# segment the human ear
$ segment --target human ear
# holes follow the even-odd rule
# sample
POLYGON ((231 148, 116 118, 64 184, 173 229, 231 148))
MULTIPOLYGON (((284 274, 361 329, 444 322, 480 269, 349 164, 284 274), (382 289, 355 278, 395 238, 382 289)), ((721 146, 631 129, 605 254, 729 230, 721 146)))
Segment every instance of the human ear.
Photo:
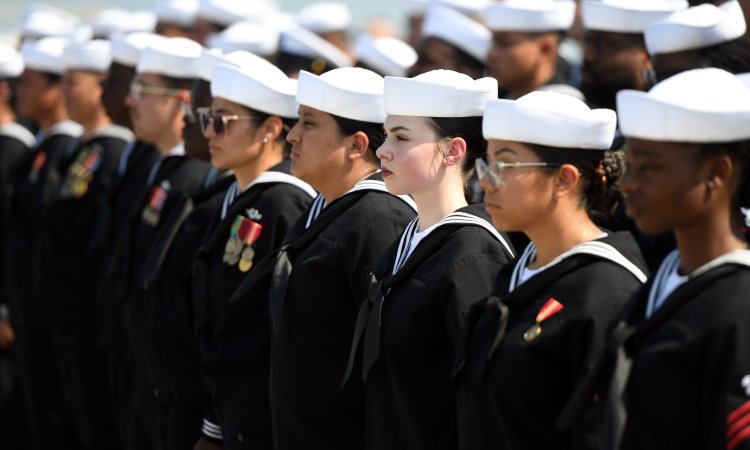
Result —
POLYGON ((349 160, 353 160, 366 157, 369 151, 369 139, 365 133, 361 131, 357 131, 346 139, 348 140, 347 147, 347 157, 349 160))
POLYGON ((467 145, 465 139, 458 137, 454 137, 449 140, 445 148, 441 148, 441 152, 443 155, 443 164, 447 166, 457 165, 464 157, 467 151, 467 145))
POLYGON ((580 175, 578 168, 571 164, 563 164, 557 172, 557 178, 555 182, 555 197, 557 198, 569 195, 574 192, 579 183, 580 175))

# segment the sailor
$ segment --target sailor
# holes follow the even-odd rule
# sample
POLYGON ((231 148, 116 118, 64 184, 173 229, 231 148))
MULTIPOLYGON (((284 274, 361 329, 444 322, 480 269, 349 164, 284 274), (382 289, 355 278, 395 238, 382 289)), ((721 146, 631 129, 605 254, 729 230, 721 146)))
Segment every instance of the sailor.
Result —
POLYGON ((342 391, 339 386, 347 361, 357 310, 367 296, 369 276, 378 259, 395 240, 415 214, 412 199, 389 194, 382 180, 375 152, 383 140, 383 79, 373 72, 358 68, 341 68, 318 76, 302 71, 296 97, 299 104, 299 119, 287 136, 291 145, 291 173, 314 187, 320 194, 287 235, 280 250, 259 262, 255 274, 243 281, 233 298, 236 302, 266 279, 259 276, 270 273, 272 277, 269 297, 271 313, 271 371, 270 392, 275 449, 320 448, 348 450, 365 447, 364 434, 365 395, 362 381, 354 378, 342 391))
POLYGON ((482 205, 468 206, 464 194, 476 160, 484 155, 487 145, 482 135, 482 116, 485 103, 497 98, 497 81, 492 78, 472 80, 469 76, 448 70, 436 70, 411 78, 385 77, 386 140, 377 151, 386 185, 391 194, 411 195, 418 207, 419 216, 411 222, 399 239, 391 245, 374 269, 370 285, 368 302, 363 303, 358 316, 350 362, 352 366, 361 340, 363 366, 362 375, 366 382, 366 447, 372 449, 415 448, 456 449, 457 439, 455 393, 451 375, 464 318, 471 305, 490 295, 498 271, 514 257, 508 238, 494 228, 482 205))
POLYGON ((747 28, 742 9, 738 1, 732 0, 717 6, 710 4, 704 4, 673 13, 665 19, 649 24, 644 31, 646 47, 651 57, 656 78, 660 81, 686 70, 704 67, 715 67, 737 74, 750 72, 750 38, 746 34, 747 28))
POLYGON ((57 188, 59 179, 57 168, 64 152, 82 132, 81 126, 69 120, 62 95, 63 53, 67 40, 55 37, 24 43, 21 50, 25 67, 18 81, 16 92, 19 114, 36 122, 40 129, 31 153, 25 160, 21 175, 14 180, 7 229, 8 234, 13 236, 4 250, 6 288, 10 317, 17 339, 17 346, 32 446, 35 450, 53 447, 63 440, 74 447, 77 439, 70 420, 60 421, 58 417, 65 417, 60 373, 54 356, 48 323, 42 321, 41 312, 35 295, 37 274, 34 268, 33 256, 38 237, 41 215, 48 203, 50 194, 57 188))
POLYGON ((42 215, 38 246, 35 250, 39 302, 52 329, 53 343, 60 368, 69 412, 73 418, 83 448, 103 448, 116 441, 114 420, 111 414, 107 381, 101 375, 106 369, 106 355, 97 347, 96 302, 96 287, 102 272, 102 256, 100 242, 92 239, 101 208, 116 177, 117 167, 123 148, 133 140, 133 134, 127 129, 112 123, 101 101, 102 90, 101 81, 105 78, 111 62, 110 43, 101 40, 68 43, 63 52, 64 73, 62 88, 66 109, 71 118, 83 127, 83 135, 65 150, 59 166, 60 181, 48 206, 42 215))
POLYGON ((750 315, 746 292, 750 285, 750 256, 742 229, 745 223, 739 207, 747 207, 750 132, 746 125, 750 117, 750 91, 736 76, 719 69, 707 68, 686 71, 657 84, 650 92, 624 91, 618 94, 617 103, 623 133, 628 137, 628 171, 619 186, 626 198, 626 211, 644 233, 673 231, 678 248, 666 258, 648 285, 633 298, 612 330, 609 351, 573 403, 581 403, 599 393, 604 400, 601 449, 750 449, 750 338, 747 325, 750 315))
MULTIPOLYGON (((627 232, 613 232, 597 227, 589 216, 592 210, 607 211, 624 168, 621 154, 608 151, 615 133, 616 115, 612 110, 591 110, 580 100, 560 93, 536 91, 515 100, 495 100, 485 106, 484 135, 489 141, 487 160, 478 160, 476 165, 485 193, 485 206, 498 229, 526 232, 531 241, 516 261, 501 270, 493 295, 474 306, 467 319, 457 360, 459 448, 543 449, 589 449, 592 433, 586 434, 585 423, 576 422, 563 429, 555 429, 556 420, 574 389, 603 350, 607 328, 630 296, 645 283, 647 269, 634 238, 627 232)), ((593 405, 584 419, 597 419, 593 405)))

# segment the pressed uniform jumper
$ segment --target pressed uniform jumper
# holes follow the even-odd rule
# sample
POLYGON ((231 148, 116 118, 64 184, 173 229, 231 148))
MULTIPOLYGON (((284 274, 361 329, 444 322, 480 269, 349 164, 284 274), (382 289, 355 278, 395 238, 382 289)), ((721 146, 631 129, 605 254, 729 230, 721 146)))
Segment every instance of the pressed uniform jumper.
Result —
POLYGON ((322 195, 318 197, 309 210, 294 226, 286 238, 281 251, 269 258, 273 277, 269 294, 272 331, 270 393, 275 445, 276 450, 297 449, 364 449, 364 421, 365 405, 364 386, 360 380, 353 380, 343 389, 338 389, 346 365, 357 312, 362 302, 366 301, 370 275, 380 257, 397 238, 416 213, 405 199, 388 194, 379 173, 357 184, 352 190, 325 206, 322 195))
POLYGON ((272 439, 269 398, 270 334, 268 302, 269 276, 257 283, 237 302, 230 304, 229 299, 243 280, 254 275, 262 259, 278 248, 289 230, 311 203, 316 191, 290 174, 290 163, 288 159, 260 175, 241 192, 236 182, 223 199, 220 209, 215 211, 196 258, 193 281, 193 298, 196 324, 198 331, 203 373, 212 398, 211 411, 216 417, 207 416, 207 422, 203 429, 206 437, 223 441, 224 449, 272 449, 272 439))
MULTIPOLYGON (((355 346, 362 335, 363 374, 366 381, 366 449, 457 449, 455 389, 451 374, 464 319, 471 305, 489 296, 498 271, 514 257, 507 237, 495 231, 481 205, 471 205, 455 211, 436 224, 408 255, 419 219, 411 223, 402 236, 384 255, 374 273, 369 292, 369 301, 362 306, 355 331, 355 346)), ((352 367, 356 356, 356 346, 350 356, 352 367)))
POLYGON ((459 447, 465 449, 555 450, 592 448, 592 439, 583 423, 578 422, 562 430, 556 429, 556 421, 572 392, 603 350, 606 330, 628 299, 646 280, 646 267, 637 245, 628 232, 618 232, 577 246, 560 256, 540 272, 521 282, 521 273, 536 256, 532 243, 515 263, 506 267, 499 276, 495 295, 475 306, 470 313, 464 330, 462 348, 457 363, 459 447))

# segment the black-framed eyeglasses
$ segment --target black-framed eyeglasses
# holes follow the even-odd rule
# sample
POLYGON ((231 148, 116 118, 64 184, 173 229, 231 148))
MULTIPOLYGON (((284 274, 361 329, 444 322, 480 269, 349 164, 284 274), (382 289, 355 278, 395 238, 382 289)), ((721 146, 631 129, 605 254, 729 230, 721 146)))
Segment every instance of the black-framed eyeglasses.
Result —
POLYGON ((503 175, 505 170, 510 168, 531 167, 543 167, 552 168, 559 167, 563 164, 558 163, 538 162, 523 163, 523 162, 508 163, 501 161, 493 161, 487 162, 480 158, 475 160, 475 167, 478 179, 481 182, 486 176, 493 188, 497 188, 501 185, 503 175))
POLYGON ((219 136, 225 133, 228 127, 229 122, 240 120, 249 120, 256 119, 256 116, 224 115, 211 113, 210 108, 197 108, 196 112, 202 131, 205 135, 211 126, 215 135, 219 136))
POLYGON ((130 88, 129 92, 132 99, 137 102, 140 101, 143 95, 150 95, 171 96, 175 97, 181 95, 184 89, 180 89, 157 86, 148 86, 144 85, 139 81, 134 79, 130 84, 130 88))

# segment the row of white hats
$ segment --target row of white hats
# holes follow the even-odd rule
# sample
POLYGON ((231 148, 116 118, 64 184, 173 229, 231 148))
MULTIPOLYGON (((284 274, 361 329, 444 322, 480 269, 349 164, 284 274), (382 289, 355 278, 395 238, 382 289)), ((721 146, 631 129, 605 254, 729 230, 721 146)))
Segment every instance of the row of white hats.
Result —
MULTIPOLYGON (((653 54, 707 47, 736 39, 745 34, 746 24, 740 5, 736 0, 731 0, 718 7, 709 3, 688 9, 688 3, 684 0, 584 0, 581 4, 583 24, 586 29, 622 33, 645 33, 648 50, 653 54)), ((577 5, 574 0, 505 0, 487 5, 481 12, 484 25, 453 9, 439 6, 431 7, 427 10, 422 32, 423 37, 435 37, 450 43, 481 61, 485 60, 491 44, 491 31, 547 32, 566 31, 573 25, 577 5)))
MULTIPOLYGON (((483 116, 483 130, 485 138, 507 140, 558 147, 608 150, 613 142, 618 115, 607 109, 591 109, 579 99, 564 94, 548 91, 535 91, 516 100, 497 100, 497 82, 490 78, 474 80, 463 74, 445 70, 432 71, 413 78, 383 77, 362 69, 339 69, 317 76, 302 71, 296 98, 299 103, 333 114, 356 120, 382 123, 387 115, 399 115, 433 117, 454 117, 483 116)), ((708 68, 683 72, 660 83, 647 93, 629 90, 621 91, 617 98, 621 130, 626 136, 661 141, 706 143, 739 141, 750 138, 750 75, 736 76, 720 69, 708 68)))
MULTIPOLYGON (((282 27, 291 22, 318 34, 348 29, 351 23, 351 14, 345 2, 318 2, 305 7, 294 16, 280 12, 277 3, 268 0, 158 0, 149 11, 130 11, 119 8, 108 8, 101 11, 87 24, 94 35, 105 36, 117 32, 154 31, 158 21, 169 23, 183 27, 188 27, 195 23, 198 18, 226 27, 237 22, 249 20, 258 22, 275 23, 282 27)), ((22 37, 36 38, 52 36, 71 37, 76 35, 81 23, 79 18, 63 10, 43 4, 32 4, 25 9, 20 18, 19 30, 22 37)))

